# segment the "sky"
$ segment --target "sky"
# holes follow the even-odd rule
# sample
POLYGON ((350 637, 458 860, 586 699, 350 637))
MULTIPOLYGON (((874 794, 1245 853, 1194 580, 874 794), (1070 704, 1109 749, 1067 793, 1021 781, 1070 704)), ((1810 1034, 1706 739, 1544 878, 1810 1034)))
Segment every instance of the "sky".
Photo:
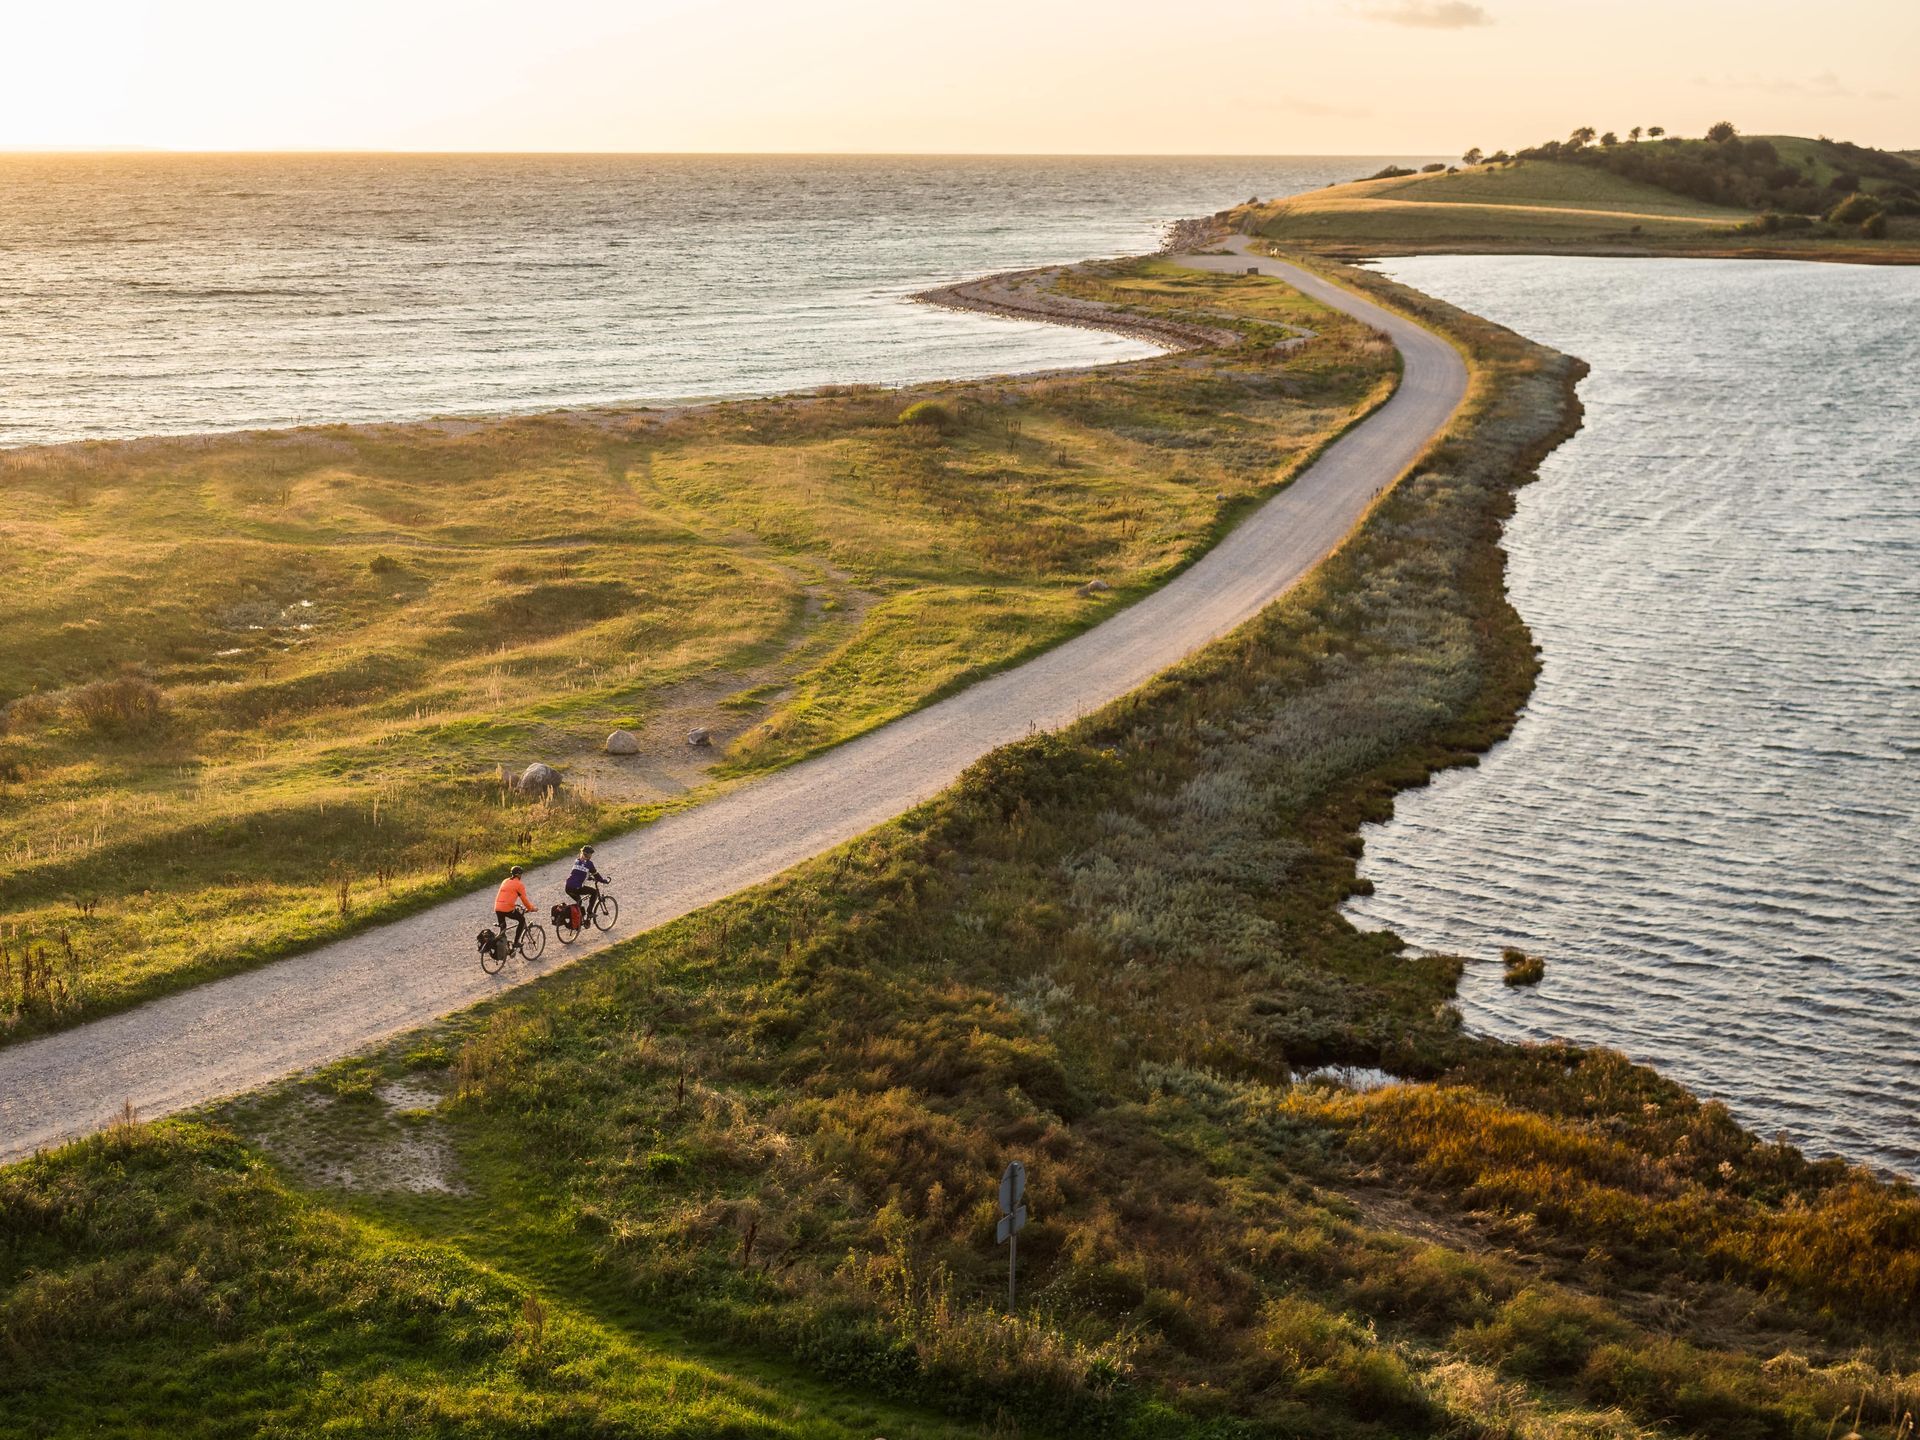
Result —
POLYGON ((1920 0, 1213 0, 1201 5, 1142 0, 540 0, 294 0, 79 0, 50 4, 1 5, 0 149, 93 148, 703 152, 1425 154, 1517 147, 1589 124, 1603 130, 1655 124, 1689 135, 1724 117, 1748 133, 1824 134, 1882 146, 1920 147, 1920 0))

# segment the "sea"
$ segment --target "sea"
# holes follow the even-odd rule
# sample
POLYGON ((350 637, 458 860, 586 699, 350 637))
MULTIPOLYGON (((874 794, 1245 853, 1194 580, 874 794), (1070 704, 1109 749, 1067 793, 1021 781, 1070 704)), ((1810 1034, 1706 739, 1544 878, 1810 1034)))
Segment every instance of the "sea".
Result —
POLYGON ((1416 947, 1470 957, 1460 1005, 1472 1028, 1513 1039, 1568 1038, 1615 1047, 1726 1103, 1750 1127, 1884 1171, 1920 1177, 1920 421, 1920 269, 1733 260, 1419 256, 1385 264, 1394 277, 1588 361, 1584 426, 1521 492, 1506 534, 1511 597, 1543 651, 1544 673, 1512 737, 1481 761, 1398 798, 1393 820, 1367 830, 1361 871, 1375 890, 1349 907, 1359 924, 1391 928, 1416 947), (1496 957, 1508 945, 1542 955, 1547 976, 1536 989, 1505 987, 1496 957))
POLYGON ((938 311, 909 298, 926 287, 995 271, 1154 250, 1167 223, 1251 198, 1298 192, 1423 157, 1080 158, 636 156, 201 155, 0 155, 0 447, 94 438, 752 396, 834 383, 888 384, 1099 363, 1153 353, 1143 342, 1097 332, 938 311))

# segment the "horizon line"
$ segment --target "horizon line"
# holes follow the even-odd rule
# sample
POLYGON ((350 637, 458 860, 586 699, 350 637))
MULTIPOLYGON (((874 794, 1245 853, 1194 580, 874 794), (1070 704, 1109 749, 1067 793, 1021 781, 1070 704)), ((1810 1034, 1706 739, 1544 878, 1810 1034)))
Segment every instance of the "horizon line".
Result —
POLYGON ((1442 153, 1433 150, 1385 149, 1355 151, 1122 151, 856 150, 652 150, 424 149, 315 147, 206 149, 153 146, 0 146, 0 156, 171 156, 196 157, 279 156, 509 157, 722 158, 847 158, 1218 159, 1377 158, 1397 155, 1420 156, 1442 153))

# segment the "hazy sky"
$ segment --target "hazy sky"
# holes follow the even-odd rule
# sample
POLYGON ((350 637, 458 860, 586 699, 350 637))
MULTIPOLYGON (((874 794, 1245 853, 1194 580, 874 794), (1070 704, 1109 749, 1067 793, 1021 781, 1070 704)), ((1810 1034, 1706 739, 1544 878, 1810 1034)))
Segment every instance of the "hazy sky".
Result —
POLYGON ((1920 0, 1210 0, 966 0, 935 5, 913 0, 318 0, 310 5, 259 0, 22 0, 0 7, 0 148, 143 146, 196 149, 357 149, 1293 153, 1444 152, 1530 143, 1587 123, 1603 129, 1655 123, 1689 134, 1724 116, 1748 132, 1822 133, 1880 145, 1920 146, 1920 0))

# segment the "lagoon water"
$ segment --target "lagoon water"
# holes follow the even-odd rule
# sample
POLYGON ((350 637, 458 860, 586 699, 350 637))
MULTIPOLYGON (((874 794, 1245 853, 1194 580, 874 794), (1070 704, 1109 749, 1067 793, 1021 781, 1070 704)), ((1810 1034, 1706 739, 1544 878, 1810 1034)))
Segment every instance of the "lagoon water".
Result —
POLYGON ((1470 1026, 1507 1037, 1563 1036, 1615 1046, 1676 1076, 1768 1135, 1781 1128, 1806 1148, 1920 1176, 1920 270, 1759 262, 1423 256, 1387 264, 1394 277, 1590 361, 1584 430, 1549 459, 1508 527, 1511 595, 1545 653, 1540 685, 1511 739, 1473 767, 1400 798, 1394 820, 1368 831, 1362 871, 1376 891, 1350 908, 1358 923, 1389 926, 1417 946, 1485 959, 1514 944, 1547 957, 1547 978, 1537 990, 1506 990, 1496 964, 1470 965, 1460 999, 1470 1026))
POLYGON ((1154 249, 1166 221, 1371 172, 1385 157, 1141 159, 579 156, 18 156, 0 156, 0 446, 83 438, 762 394, 826 383, 888 383, 1082 364, 1153 353, 1140 342, 1088 331, 937 311, 906 300, 915 290, 992 271, 1154 249))

